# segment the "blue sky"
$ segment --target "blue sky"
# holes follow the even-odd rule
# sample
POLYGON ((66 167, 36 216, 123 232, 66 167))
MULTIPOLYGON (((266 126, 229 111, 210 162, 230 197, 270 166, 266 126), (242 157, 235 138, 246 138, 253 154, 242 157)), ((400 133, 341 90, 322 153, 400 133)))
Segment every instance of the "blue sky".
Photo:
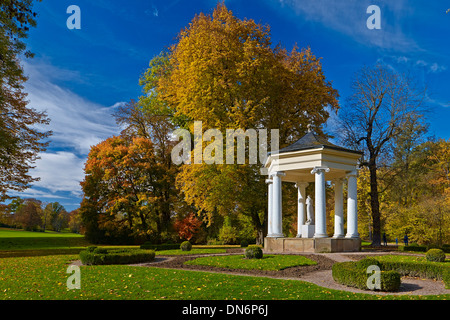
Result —
MULTIPOLYGON (((46 110, 52 120, 50 129, 54 131, 49 148, 41 157, 32 173, 42 179, 20 196, 51 202, 58 201, 69 210, 77 208, 81 200, 81 190, 79 183, 83 178, 83 167, 90 147, 119 132, 111 115, 117 106, 141 95, 141 89, 138 82, 148 65, 149 60, 167 46, 175 43, 178 32, 187 26, 197 12, 211 13, 218 2, 214 0, 167 0, 163 1, 123 0, 44 0, 34 6, 38 13, 37 28, 32 30, 26 44, 36 55, 34 59, 23 61, 24 69, 29 78, 25 88, 29 95, 30 106, 39 110, 46 110), (81 29, 68 30, 66 22, 70 15, 66 11, 70 5, 77 5, 81 10, 81 29)), ((226 5, 239 18, 246 18, 270 25, 273 44, 279 43, 290 50, 296 42, 301 47, 310 46, 315 55, 321 58, 326 77, 340 93, 342 103, 348 95, 352 76, 362 66, 382 61, 397 70, 410 72, 420 85, 426 85, 429 91, 427 103, 432 111, 429 115, 430 135, 450 139, 448 120, 450 116, 450 14, 446 14, 450 1, 445 1, 309 0, 227 0, 226 5), (365 12, 371 4, 381 8, 381 29, 368 30, 366 22, 370 15, 365 12)))

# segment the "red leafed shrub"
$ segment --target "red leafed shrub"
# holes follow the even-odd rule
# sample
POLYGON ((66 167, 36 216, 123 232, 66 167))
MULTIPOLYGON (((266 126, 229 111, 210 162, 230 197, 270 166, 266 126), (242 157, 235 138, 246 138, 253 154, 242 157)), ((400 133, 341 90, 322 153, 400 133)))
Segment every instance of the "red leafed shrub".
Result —
POLYGON ((189 241, 195 234, 199 229, 202 223, 196 216, 194 213, 191 213, 182 219, 175 222, 174 227, 178 234, 181 239, 185 239, 189 241))

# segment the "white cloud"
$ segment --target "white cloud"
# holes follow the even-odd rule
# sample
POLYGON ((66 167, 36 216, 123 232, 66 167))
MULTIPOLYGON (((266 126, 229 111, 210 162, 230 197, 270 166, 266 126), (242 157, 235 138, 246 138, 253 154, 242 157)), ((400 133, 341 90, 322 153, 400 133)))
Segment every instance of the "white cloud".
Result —
POLYGON ((40 177, 40 181, 35 182, 32 188, 20 193, 13 192, 9 195, 24 197, 33 197, 39 199, 69 199, 78 198, 81 194, 80 182, 84 179, 84 165, 91 146, 95 145, 113 135, 119 134, 120 130, 117 126, 112 115, 113 110, 125 102, 118 102, 111 106, 106 107, 85 99, 71 91, 55 84, 57 80, 65 80, 80 81, 78 73, 73 71, 60 69, 38 60, 30 62, 23 62, 24 71, 29 78, 25 85, 24 91, 28 93, 29 106, 40 111, 46 111, 51 121, 50 125, 43 128, 45 130, 52 130, 54 134, 50 137, 51 141, 47 151, 42 153, 30 173, 34 177, 40 177))
POLYGON ((421 69, 427 73, 432 73, 434 74, 446 71, 448 66, 435 62, 428 61, 428 58, 420 58, 412 56, 408 57, 404 56, 385 55, 377 60, 377 62, 385 63, 394 69, 395 69, 392 63, 405 66, 410 69, 414 69, 415 68, 420 70, 421 69))
POLYGON ((20 192, 13 191, 8 193, 10 195, 9 196, 25 198, 29 198, 40 199, 40 200, 45 199, 67 199, 66 197, 62 196, 56 195, 50 192, 36 189, 35 188, 31 188, 24 191, 20 192))
POLYGON ((349 36, 354 40, 365 45, 375 46, 384 49, 391 49, 403 51, 419 50, 418 46, 413 39, 408 38, 404 33, 402 29, 402 17, 406 17, 412 8, 403 0, 390 1, 387 6, 380 4, 381 12, 381 30, 368 30, 366 20, 371 16, 366 11, 369 6, 375 4, 370 0, 349 0, 341 1, 319 0, 278 0, 283 7, 287 6, 293 9, 296 13, 307 21, 317 22, 328 28, 345 35, 349 36))
POLYGON ((445 66, 440 65, 437 63, 432 63, 430 66, 430 71, 433 73, 437 73, 447 70, 447 67, 445 66))
POLYGON ((49 68, 38 64, 36 65, 24 62, 24 69, 29 78, 25 86, 25 90, 28 94, 29 106, 42 111, 46 111, 51 121, 50 125, 47 129, 54 131, 51 139, 54 146, 61 146, 65 148, 74 148, 76 152, 83 154, 87 154, 91 146, 96 144, 108 137, 118 133, 117 127, 111 114, 119 102, 108 108, 84 99, 71 91, 54 84, 51 80, 62 77, 66 74, 73 74, 69 71, 61 70, 50 66, 49 68), (51 70, 50 75, 47 75, 48 71, 43 70, 51 70))
POLYGON ((35 183, 34 186, 47 189, 53 193, 60 191, 70 192, 74 195, 79 195, 81 191, 79 183, 83 180, 84 176, 83 170, 85 159, 78 156, 71 152, 56 152, 54 153, 41 153, 41 159, 36 161, 36 168, 31 171, 33 175, 41 178, 41 180, 35 183))

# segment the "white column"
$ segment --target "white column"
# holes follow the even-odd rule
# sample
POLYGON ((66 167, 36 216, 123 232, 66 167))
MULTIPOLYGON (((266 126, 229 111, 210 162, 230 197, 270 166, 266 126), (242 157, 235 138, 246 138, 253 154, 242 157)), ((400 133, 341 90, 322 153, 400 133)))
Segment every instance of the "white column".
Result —
POLYGON ((335 182, 335 204, 334 229, 334 233, 333 237, 336 238, 340 238, 344 237, 344 219, 343 196, 343 179, 336 179, 335 182))
POLYGON ((273 216, 272 223, 272 230, 273 232, 272 237, 284 237, 282 230, 282 182, 281 177, 286 174, 283 172, 276 172, 272 174, 273 183, 273 187, 272 218, 273 216))
POLYGON ((297 235, 298 238, 302 236, 302 226, 304 225, 305 221, 306 214, 305 209, 306 189, 306 187, 310 184, 306 182, 298 182, 297 181, 296 186, 298 189, 298 206, 297 210, 298 216, 297 230, 298 228, 297 235))
POLYGON ((348 182, 348 189, 347 212, 347 231, 346 238, 359 238, 358 230, 357 211, 357 174, 356 170, 347 174, 348 182))
POLYGON ((266 183, 268 184, 268 232, 267 237, 273 237, 273 205, 272 207, 273 201, 273 181, 269 175, 269 179, 266 179, 266 183))
POLYGON ((329 172, 329 168, 325 167, 316 167, 310 172, 315 175, 315 233, 314 237, 317 238, 328 237, 326 230, 326 205, 325 182, 325 172, 329 172))

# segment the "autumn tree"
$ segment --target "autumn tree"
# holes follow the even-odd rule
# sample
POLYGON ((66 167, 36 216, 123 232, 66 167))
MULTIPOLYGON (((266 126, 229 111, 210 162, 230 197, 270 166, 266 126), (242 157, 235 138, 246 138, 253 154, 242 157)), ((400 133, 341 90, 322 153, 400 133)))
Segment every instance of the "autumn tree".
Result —
POLYGON ((424 122, 423 117, 417 117, 404 125, 402 129, 402 133, 394 138, 393 143, 395 147, 392 152, 392 162, 389 166, 389 173, 384 176, 385 184, 392 190, 396 190, 392 193, 394 202, 395 201, 403 206, 410 206, 416 202, 421 192, 421 180, 425 171, 419 159, 421 151, 419 147, 425 142, 425 135, 428 129, 428 124, 424 122))
POLYGON ((179 193, 175 186, 175 179, 178 169, 171 161, 171 153, 174 143, 171 135, 174 129, 171 112, 160 99, 156 95, 151 84, 151 79, 149 73, 152 68, 147 69, 147 76, 141 80, 144 92, 149 92, 137 101, 133 100, 118 109, 114 115, 118 124, 124 128, 121 134, 128 137, 138 137, 146 139, 152 142, 152 146, 154 153, 154 161, 160 169, 161 175, 159 178, 158 199, 158 208, 157 212, 159 217, 156 225, 158 234, 167 234, 171 227, 171 216, 174 210, 180 206, 180 200, 179 193))
POLYGON ((40 201, 33 199, 27 199, 17 212, 15 212, 14 217, 15 221, 24 229, 28 231, 34 231, 38 229, 41 225, 41 214, 40 214, 42 210, 40 201))
POLYGON ((174 229, 176 230, 178 234, 180 239, 183 239, 188 241, 192 239, 192 238, 199 230, 202 223, 197 217, 194 213, 191 212, 183 218, 176 221, 175 221, 174 225, 174 229))
POLYGON ((32 57, 31 53, 27 51, 23 39, 27 37, 28 29, 36 25, 35 14, 32 10, 32 0, 7 0, 0 3, 0 201, 9 198, 8 191, 22 191, 28 188, 32 182, 39 180, 28 173, 38 156, 38 153, 45 150, 48 142, 44 140, 52 133, 41 131, 35 127, 48 124, 49 120, 45 113, 29 107, 23 85, 27 79, 20 64, 19 56, 32 57))
POLYGON ((440 139, 434 142, 428 142, 425 148, 422 150, 426 156, 424 160, 423 165, 427 168, 429 172, 428 177, 428 181, 430 185, 434 186, 435 190, 439 190, 441 194, 442 193, 448 194, 450 197, 450 140, 440 139))
POLYGON ((163 166, 156 161, 154 144, 148 139, 139 137, 125 137, 118 136, 110 138, 91 148, 85 168, 86 177, 81 184, 84 194, 80 210, 86 230, 87 237, 98 238, 127 238, 156 239, 160 241, 164 235, 161 231, 171 225, 169 215, 168 222, 166 216, 161 214, 163 207, 165 177, 166 173, 163 166))
POLYGON ((63 205, 58 202, 51 202, 46 205, 44 209, 44 223, 43 221, 44 230, 45 232, 47 221, 49 222, 51 227, 53 231, 60 232, 64 228, 68 226, 69 216, 66 210, 63 205))
POLYGON ((0 226, 3 227, 13 227, 14 223, 13 219, 13 215, 11 214, 9 206, 4 204, 0 204, 0 226))
POLYGON ((364 157, 361 164, 369 169, 370 179, 370 204, 373 223, 373 245, 381 245, 381 230, 378 169, 381 165, 386 163, 396 146, 395 142, 403 135, 405 128, 414 127, 413 123, 419 123, 423 118, 423 102, 425 94, 415 88, 414 83, 411 79, 404 75, 397 73, 385 66, 379 64, 373 67, 365 67, 356 73, 352 85, 353 92, 346 102, 346 106, 340 115, 343 141, 347 145, 364 152, 364 157))
POLYGON ((78 208, 68 213, 69 220, 68 218, 68 226, 71 232, 81 234, 83 234, 84 228, 83 229, 82 219, 78 208))
MULTIPOLYGON (((311 124, 317 133, 323 134, 321 126, 330 117, 326 107, 338 109, 337 92, 324 77, 320 61, 309 49, 300 50, 296 47, 290 52, 280 46, 273 46, 270 37, 270 28, 257 23, 250 19, 239 20, 223 3, 219 3, 211 16, 201 13, 195 16, 190 25, 180 32, 177 43, 170 48, 164 63, 158 64, 160 73, 151 73, 154 90, 172 112, 179 123, 193 132, 193 121, 201 121, 204 130, 213 128, 221 130, 230 129, 279 129, 280 147, 291 143, 307 132, 307 125, 311 124)), ((217 164, 183 165, 176 181, 187 202, 199 208, 205 218, 212 217, 214 212, 228 213, 237 211, 241 214, 250 216, 258 232, 258 243, 262 242, 268 205, 261 201, 266 192, 265 177, 260 175, 260 166, 246 162, 243 166, 217 164)))

